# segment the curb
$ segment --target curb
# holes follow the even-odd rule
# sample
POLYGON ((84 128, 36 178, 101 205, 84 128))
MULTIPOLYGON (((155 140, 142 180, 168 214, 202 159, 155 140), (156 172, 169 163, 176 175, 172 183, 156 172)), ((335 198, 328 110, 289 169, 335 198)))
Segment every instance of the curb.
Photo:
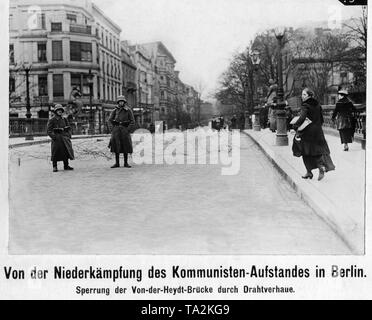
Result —
MULTIPOLYGON (((9 149, 17 148, 22 147, 36 145, 48 143, 52 142, 50 138, 47 139, 43 140, 26 142, 22 143, 13 144, 8 146, 9 149)), ((80 136, 72 137, 71 140, 76 140, 87 139, 103 137, 108 137, 111 135, 88 135, 86 136, 80 136)))
POLYGON ((280 165, 265 149, 249 132, 241 131, 246 135, 253 140, 253 141, 260 149, 268 159, 274 166, 283 177, 290 185, 302 200, 313 210, 315 214, 323 220, 340 238, 348 248, 351 252, 351 254, 355 254, 359 255, 364 254, 348 239, 348 235, 342 230, 334 220, 329 218, 327 213, 307 192, 303 190, 285 170, 280 165))

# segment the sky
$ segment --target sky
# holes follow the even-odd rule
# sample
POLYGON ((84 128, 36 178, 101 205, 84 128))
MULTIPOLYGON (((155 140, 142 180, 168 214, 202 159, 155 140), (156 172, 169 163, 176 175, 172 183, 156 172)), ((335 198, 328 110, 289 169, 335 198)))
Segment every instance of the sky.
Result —
POLYGON ((232 56, 236 51, 244 49, 254 37, 257 32, 280 26, 297 27, 307 24, 316 27, 317 22, 328 21, 331 27, 335 26, 341 20, 359 16, 362 8, 358 6, 344 6, 337 0, 246 0, 92 0, 100 8, 117 24, 122 28, 121 39, 137 43, 162 41, 177 60, 176 69, 180 71, 180 77, 182 81, 195 87, 203 87, 203 97, 207 98, 218 87, 218 80, 223 71, 227 68, 232 56))

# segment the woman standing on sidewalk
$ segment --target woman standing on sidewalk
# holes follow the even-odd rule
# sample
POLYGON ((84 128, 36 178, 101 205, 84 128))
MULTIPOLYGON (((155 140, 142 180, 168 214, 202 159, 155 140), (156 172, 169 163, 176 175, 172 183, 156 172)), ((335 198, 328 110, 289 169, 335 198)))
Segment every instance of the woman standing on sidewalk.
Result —
POLYGON ((337 93, 339 93, 339 100, 336 105, 335 109, 332 116, 334 122, 336 118, 336 125, 339 132, 340 137, 341 141, 341 144, 344 144, 344 151, 349 151, 348 143, 352 143, 354 135, 355 127, 355 119, 353 115, 356 111, 356 109, 353 104, 348 98, 348 92, 345 90, 341 90, 337 93))
POLYGON ((132 154, 133 152, 132 142, 130 134, 130 128, 134 126, 135 122, 134 120, 134 116, 131 110, 127 105, 127 101, 124 96, 119 96, 117 99, 118 106, 114 109, 110 116, 109 121, 113 125, 112 132, 109 147, 115 155, 116 163, 110 168, 116 168, 120 167, 119 161, 120 153, 124 153, 124 167, 128 168, 132 167, 128 163, 128 154, 132 154))
POLYGON ((293 124, 293 128, 297 131, 307 118, 312 122, 304 128, 299 134, 301 139, 301 151, 304 164, 306 168, 307 172, 302 178, 307 179, 312 179, 313 177, 312 170, 318 168, 319 172, 318 180, 322 180, 326 171, 334 170, 335 168, 330 157, 330 151, 322 129, 323 119, 322 110, 320 104, 314 97, 314 92, 308 88, 305 88, 302 93, 302 104, 299 119, 293 124))
POLYGON ((64 109, 62 105, 58 104, 53 108, 54 116, 48 121, 47 128, 47 132, 48 136, 52 139, 51 146, 51 160, 53 163, 53 172, 58 172, 57 163, 59 161, 63 161, 64 165, 64 170, 73 170, 73 168, 69 166, 69 159, 74 160, 74 154, 71 141, 71 128, 67 119, 62 116, 64 109))

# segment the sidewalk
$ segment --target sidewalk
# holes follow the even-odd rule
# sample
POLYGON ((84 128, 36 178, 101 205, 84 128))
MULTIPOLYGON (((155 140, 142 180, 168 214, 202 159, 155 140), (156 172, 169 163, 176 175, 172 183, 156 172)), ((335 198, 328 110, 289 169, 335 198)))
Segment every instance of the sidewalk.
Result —
MULTIPOLYGON (((29 146, 38 144, 49 143, 51 140, 49 136, 36 136, 35 135, 34 140, 28 141, 25 140, 25 137, 19 137, 9 138, 9 149, 20 147, 29 146)), ((105 137, 110 135, 101 134, 97 134, 99 135, 73 135, 72 138, 73 140, 78 139, 86 139, 90 138, 105 137)))
POLYGON ((349 146, 349 152, 344 152, 339 137, 332 135, 326 134, 326 138, 330 149, 332 159, 336 167, 336 171, 328 172, 322 181, 317 181, 318 172, 313 171, 315 177, 311 180, 305 180, 300 177, 306 172, 302 159, 295 157, 292 154, 292 141, 295 133, 288 133, 289 146, 275 146, 276 135, 268 129, 259 131, 245 130, 244 133, 251 137, 262 150, 280 172, 293 187, 301 198, 336 232, 355 254, 364 254, 365 190, 365 150, 362 150, 360 143, 355 142, 349 146))

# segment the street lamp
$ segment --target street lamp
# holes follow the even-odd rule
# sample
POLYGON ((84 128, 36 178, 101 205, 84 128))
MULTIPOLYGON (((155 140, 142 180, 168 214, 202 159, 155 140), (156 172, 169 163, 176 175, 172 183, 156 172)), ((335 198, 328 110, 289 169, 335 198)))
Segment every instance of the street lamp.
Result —
POLYGON ((32 132, 32 122, 31 118, 32 114, 31 115, 30 96, 30 89, 29 76, 32 66, 30 63, 27 62, 23 64, 23 70, 25 71, 26 77, 26 119, 27 117, 26 124, 26 135, 25 140, 34 140, 34 138, 32 132))
POLYGON ((278 98, 276 106, 275 105, 277 120, 276 145, 279 146, 288 146, 288 138, 286 124, 286 113, 284 109, 286 105, 284 101, 283 79, 282 62, 282 55, 283 41, 285 34, 285 28, 277 28, 275 32, 275 36, 278 42, 278 83, 277 98, 278 98))
MULTIPOLYGON (((258 71, 258 67, 261 61, 260 56, 260 52, 257 50, 252 50, 251 54, 250 55, 252 63, 254 67, 254 71, 258 71)), ((254 131, 259 131, 261 130, 260 123, 259 114, 259 110, 254 110, 254 116, 255 114, 253 127, 254 131)), ((256 103, 256 99, 252 99, 254 100, 254 106, 256 103)), ((254 79, 254 74, 253 72, 252 78, 254 79)), ((256 96, 257 99, 257 92, 256 95, 254 93, 254 97, 256 96)))
POLYGON ((89 133, 93 135, 95 133, 93 113, 92 106, 93 87, 93 82, 94 76, 91 71, 91 69, 89 69, 88 77, 89 91, 89 96, 90 114, 89 129, 89 133))

